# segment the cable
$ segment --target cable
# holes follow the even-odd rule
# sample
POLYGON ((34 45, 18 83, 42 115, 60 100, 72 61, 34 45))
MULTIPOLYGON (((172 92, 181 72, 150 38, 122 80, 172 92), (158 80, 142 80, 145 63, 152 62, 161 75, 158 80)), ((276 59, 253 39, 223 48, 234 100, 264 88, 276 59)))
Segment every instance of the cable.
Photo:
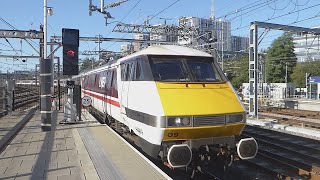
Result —
MULTIPOLYGON (((5 24, 14 30, 17 30, 17 28, 16 28, 8 22, 2 18, 0 16, 0 20, 5 24)), ((32 46, 28 39, 24 38, 21 39, 23 39, 31 46, 32 46)), ((37 45, 39 45, 33 41, 33 40, 29 40, 32 42, 37 45)))
MULTIPOLYGON (((228 13, 225 15, 219 17, 216 19, 225 18, 228 16, 235 14, 240 11, 245 11, 255 7, 260 6, 259 8, 266 6, 267 6, 267 3, 266 2, 262 2, 261 4, 261 0, 259 0, 255 2, 245 6, 235 11, 230 11, 232 12, 228 13), (255 3, 259 3, 260 4, 255 4, 255 3), (254 4, 256 5, 253 5, 254 4), (247 6, 249 7, 246 7, 247 6)), ((273 2, 280 1, 278 0, 273 0, 273 2)), ((252 10, 245 13, 246 15, 248 12, 252 12, 252 10)), ((255 8, 254 10, 256 10, 255 8)))
MULTIPOLYGON (((300 15, 299 11, 298 11, 297 12, 297 16, 296 20, 294 22, 298 21, 300 15)), ((300 10, 299 9, 299 6, 296 5, 297 10, 300 10)), ((297 2, 299 1, 297 0, 296 0, 297 2)))
MULTIPOLYGON (((289 15, 293 13, 299 12, 302 11, 313 8, 319 6, 320 6, 320 4, 316 4, 316 5, 311 6, 295 11, 280 15, 270 19, 266 20, 263 21, 268 21, 282 17, 289 15)), ((301 21, 297 21, 290 24, 296 24, 294 23, 302 22, 309 19, 315 18, 315 15, 314 17, 308 18, 301 21)), ((231 30, 232 31, 233 31, 244 28, 251 26, 249 25, 241 27, 231 30)), ((318 17, 319 12, 316 16, 318 17)), ((289 23, 288 25, 290 25, 289 23)))
POLYGON ((309 0, 305 3, 306 4, 300 5, 298 4, 298 0, 297 1, 297 3, 294 3, 293 0, 290 1, 297 6, 302 6, 306 5, 311 1, 309 0))
MULTIPOLYGON (((132 11, 142 0, 139 0, 127 13, 119 22, 122 23, 122 22, 132 11)), ((111 34, 115 28, 117 26, 114 26, 113 30, 107 34, 107 36, 111 34)))
MULTIPOLYGON (((316 6, 310 6, 306 8, 302 9, 300 9, 299 11, 298 7, 297 6, 293 9, 296 9, 297 7, 298 10, 294 11, 291 11, 287 13, 280 16, 269 18, 266 20, 264 21, 267 21, 281 17, 286 16, 284 15, 289 15, 294 13, 298 13, 299 14, 299 12, 301 11, 315 7, 316 6)), ((248 13, 259 9, 263 6, 259 7, 253 10, 246 12, 245 14, 248 14, 248 13)), ((232 21, 239 17, 240 16, 236 16, 234 17, 229 21, 232 21)), ((249 26, 245 26, 243 27, 239 27, 234 30, 236 30, 241 29, 245 27, 247 27, 249 26)), ((245 17, 251 17, 251 15, 247 16, 245 17)), ((299 15, 298 15, 297 20, 299 17, 299 15)), ((241 16, 241 17, 242 19, 243 17, 241 16)), ((244 14, 242 14, 243 16, 244 14)))
POLYGON ((18 53, 12 45, 8 40, 9 39, 5 38, 6 41, 15 52, 17 55, 18 53))
POLYGON ((150 20, 154 18, 163 12, 168 9, 175 4, 180 1, 182 0, 177 0, 171 4, 156 14, 150 18, 148 19, 150 20))
MULTIPOLYGON (((131 12, 141 1, 142 0, 139 0, 128 12, 120 21, 121 24, 122 22, 131 12)), ((116 43, 117 42, 114 42, 105 49, 108 49, 116 43)), ((108 36, 112 33, 116 26, 114 26, 113 30, 106 35, 107 36, 108 36)), ((124 38, 127 34, 127 33, 123 36, 121 37, 124 38)), ((96 46, 97 47, 93 49, 95 49, 98 47, 96 46)))
MULTIPOLYGON (((292 0, 288 0, 288 1, 287 5, 283 8, 276 9, 278 8, 272 8, 269 4, 268 0, 266 0, 268 7, 276 11, 281 10, 283 10, 287 8, 290 4, 292 0)), ((275 3, 275 5, 276 5, 276 4, 275 3)))
POLYGON ((234 11, 234 10, 229 12, 229 13, 226 14, 217 18, 218 19, 223 18, 221 17, 226 17, 235 13, 236 12, 237 13, 239 9, 239 11, 243 11, 247 9, 252 8, 250 6, 256 3, 262 2, 260 1, 262 0, 257 0, 259 1, 256 1, 252 3, 242 7, 234 11))
MULTIPOLYGON (((28 53, 24 51, 13 48, 13 51, 20 51, 24 53, 25 54, 29 55, 33 55, 33 54, 28 53)), ((9 46, 5 44, 1 43, 0 42, 1 45, 12 48, 12 46, 9 46)))
MULTIPOLYGON (((267 4, 262 4, 262 5, 256 8, 246 12, 241 15, 243 15, 251 13, 254 11, 258 10, 263 7, 267 6, 267 4)), ((232 21, 239 17, 240 16, 236 16, 234 17, 229 21, 232 21)), ((280 0, 274 0, 274 2, 278 1, 280 0)))
MULTIPOLYGON (((177 0, 171 4, 156 14, 150 18, 148 19, 150 20, 154 18, 163 12, 168 9, 175 4, 180 1, 182 0, 177 0)), ((113 43, 109 46, 105 49, 108 49, 116 43, 115 41, 114 43, 113 43)), ((128 33, 125 34, 125 35, 120 38, 124 38, 128 33)))

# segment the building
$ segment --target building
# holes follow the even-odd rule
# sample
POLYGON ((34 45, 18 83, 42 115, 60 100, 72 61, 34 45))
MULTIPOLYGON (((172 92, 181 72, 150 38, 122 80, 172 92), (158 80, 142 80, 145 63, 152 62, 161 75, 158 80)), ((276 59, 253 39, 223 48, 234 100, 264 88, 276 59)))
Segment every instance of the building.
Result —
POLYGON ((296 55, 298 62, 304 62, 310 60, 308 61, 320 60, 320 41, 318 36, 316 35, 312 35, 308 34, 306 35, 294 35, 293 37, 294 47, 294 51, 296 55))
POLYGON ((178 39, 178 43, 180 44, 187 45, 191 45, 195 47, 199 45, 201 45, 211 43, 209 40, 214 38, 218 40, 215 44, 215 48, 219 51, 230 51, 232 50, 231 43, 231 23, 228 21, 224 21, 220 19, 216 20, 217 19, 207 18, 209 19, 204 18, 192 17, 183 17, 179 19, 179 26, 182 27, 192 27, 198 31, 198 36, 194 37, 192 32, 190 35, 179 36, 178 39))
POLYGON ((150 40, 157 41, 177 42, 178 38, 177 34, 175 32, 171 32, 178 28, 177 27, 177 26, 172 25, 160 24, 158 25, 152 25, 159 30, 156 32, 150 32, 150 40))
MULTIPOLYGON (((149 46, 149 44, 147 43, 138 42, 134 42, 133 45, 133 49, 135 52, 145 48, 149 46)), ((145 34, 137 33, 138 34, 134 34, 134 39, 139 40, 148 40, 150 39, 150 35, 149 34, 145 34)))
POLYGON ((131 44, 122 44, 120 48, 121 52, 122 55, 125 56, 132 53, 134 50, 134 46, 131 44))
MULTIPOLYGON (((261 83, 258 91, 258 98, 262 98, 271 100, 276 101, 283 100, 281 99, 291 98, 295 96, 295 85, 292 83, 261 83)), ((242 94, 243 98, 248 100, 249 98, 250 92, 249 87, 249 83, 243 83, 242 86, 242 94)))
POLYGON ((249 38, 247 37, 235 36, 231 36, 231 44, 232 48, 231 46, 233 52, 246 52, 248 51, 249 43, 249 38))

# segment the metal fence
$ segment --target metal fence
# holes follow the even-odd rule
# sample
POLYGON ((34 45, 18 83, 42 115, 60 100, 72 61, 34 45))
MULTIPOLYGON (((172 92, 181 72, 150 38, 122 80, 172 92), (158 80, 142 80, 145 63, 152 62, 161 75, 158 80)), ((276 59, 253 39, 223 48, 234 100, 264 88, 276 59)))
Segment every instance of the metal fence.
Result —
POLYGON ((6 92, 6 83, 5 79, 0 79, 0 117, 1 117, 7 114, 7 109, 6 111, 7 107, 6 109, 7 105, 6 92))
POLYGON ((16 83, 14 88, 13 99, 13 111, 21 111, 29 109, 38 105, 39 103, 39 87, 35 84, 24 84, 16 83))

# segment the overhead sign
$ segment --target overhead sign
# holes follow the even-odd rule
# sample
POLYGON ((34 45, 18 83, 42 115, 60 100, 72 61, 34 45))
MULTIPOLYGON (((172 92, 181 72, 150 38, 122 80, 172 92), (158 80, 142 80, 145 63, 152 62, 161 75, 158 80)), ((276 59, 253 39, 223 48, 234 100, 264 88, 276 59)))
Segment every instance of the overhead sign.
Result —
POLYGON ((88 96, 84 96, 82 99, 82 105, 86 107, 91 105, 92 101, 90 97, 88 96))
POLYGON ((316 83, 314 84, 319 83, 320 83, 320 76, 313 76, 309 77, 309 83, 316 83))

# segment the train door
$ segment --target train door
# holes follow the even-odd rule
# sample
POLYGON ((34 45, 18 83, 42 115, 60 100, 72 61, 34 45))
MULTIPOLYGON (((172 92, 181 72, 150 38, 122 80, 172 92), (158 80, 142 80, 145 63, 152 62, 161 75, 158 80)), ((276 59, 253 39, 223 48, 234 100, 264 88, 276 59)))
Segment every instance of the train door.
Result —
POLYGON ((106 92, 105 95, 106 93, 105 97, 106 95, 105 101, 106 106, 105 106, 107 114, 111 115, 111 106, 110 102, 111 96, 111 91, 112 77, 112 73, 111 69, 108 69, 106 73, 106 86, 105 84, 106 88, 106 92))
POLYGON ((119 103, 117 99, 118 99, 118 91, 117 74, 117 70, 115 67, 111 72, 112 74, 111 87, 111 93, 109 99, 110 99, 109 101, 111 106, 109 106, 110 108, 110 115, 116 119, 119 119, 120 110, 119 109, 119 103))
POLYGON ((107 71, 104 71, 100 73, 99 82, 99 93, 101 93, 103 97, 102 104, 101 103, 102 107, 102 111, 104 114, 108 113, 107 108, 107 102, 105 100, 107 97, 107 80, 108 76, 107 75, 107 71))
POLYGON ((128 107, 128 96, 130 84, 130 62, 129 62, 121 65, 121 78, 122 82, 121 93, 121 100, 120 98, 121 104, 121 114, 126 114, 126 112, 125 108, 128 107))

